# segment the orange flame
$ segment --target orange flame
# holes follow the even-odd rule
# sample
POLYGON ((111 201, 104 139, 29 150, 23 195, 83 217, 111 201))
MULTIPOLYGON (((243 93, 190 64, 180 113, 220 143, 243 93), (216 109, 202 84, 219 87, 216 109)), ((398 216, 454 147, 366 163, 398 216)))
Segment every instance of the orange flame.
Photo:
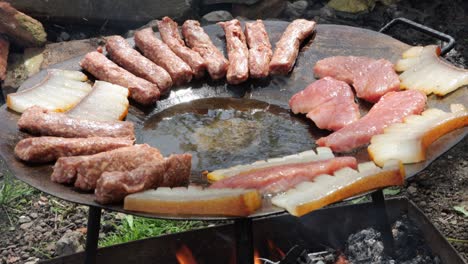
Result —
POLYGON ((182 245, 176 253, 176 257, 178 261, 179 264, 195 264, 197 263, 191 251, 186 245, 182 245))
POLYGON ((280 248, 276 246, 272 240, 267 240, 268 247, 271 253, 276 253, 279 257, 279 259, 285 258, 283 257, 286 255, 280 248))
POLYGON ((255 249, 254 252, 254 264, 262 264, 262 261, 258 258, 260 258, 259 253, 257 249, 255 249))

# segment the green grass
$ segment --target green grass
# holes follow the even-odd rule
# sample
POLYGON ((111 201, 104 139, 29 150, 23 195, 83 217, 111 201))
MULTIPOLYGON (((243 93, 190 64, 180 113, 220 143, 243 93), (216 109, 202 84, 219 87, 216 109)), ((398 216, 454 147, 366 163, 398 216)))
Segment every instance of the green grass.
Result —
POLYGON ((34 195, 37 191, 33 188, 22 182, 13 178, 13 176, 8 172, 4 171, 3 176, 0 180, 0 212, 6 218, 0 219, 2 227, 6 223, 13 227, 15 223, 16 216, 21 213, 24 206, 30 202, 30 196, 34 195))
POLYGON ((100 239, 99 246, 104 247, 136 240, 168 234, 176 233, 199 228, 206 226, 206 223, 198 221, 177 221, 154 219, 133 216, 131 215, 127 215, 121 220, 121 224, 116 226, 116 231, 112 232, 102 239, 100 239))

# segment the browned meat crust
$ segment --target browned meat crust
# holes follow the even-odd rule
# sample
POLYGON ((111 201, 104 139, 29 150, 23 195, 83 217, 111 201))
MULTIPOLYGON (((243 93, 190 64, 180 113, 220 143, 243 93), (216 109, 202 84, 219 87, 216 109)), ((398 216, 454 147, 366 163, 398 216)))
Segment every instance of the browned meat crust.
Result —
POLYGON ((157 85, 139 77, 138 77, 117 65, 102 54, 98 52, 90 52, 81 60, 80 64, 82 68, 89 72, 97 78, 104 81, 123 86, 128 88, 130 92, 130 97, 137 102, 145 105, 154 103, 159 99, 160 93, 159 89, 157 85))
POLYGON ((117 36, 111 36, 106 38, 106 50, 112 60, 130 72, 153 83, 156 83, 161 93, 166 93, 172 85, 172 80, 168 72, 148 59, 132 48, 128 42, 123 37, 115 35, 117 36))
POLYGON ((263 78, 268 76, 269 72, 269 64, 273 53, 269 38, 262 20, 258 20, 255 22, 249 22, 245 24, 245 34, 246 38, 249 48, 249 73, 252 78, 263 78))
POLYGON ((182 33, 185 39, 186 44, 195 51, 199 53, 203 58, 206 64, 207 69, 209 74, 211 78, 215 80, 223 78, 226 74, 228 66, 228 62, 221 51, 213 44, 209 36, 208 36, 200 25, 198 21, 192 20, 188 20, 183 23, 182 29, 182 33))
POLYGON ((180 155, 172 155, 165 159, 158 162, 152 162, 146 163, 131 171, 121 172, 116 171, 103 173, 97 183, 95 193, 97 202, 104 204, 119 202, 123 200, 126 195, 158 187, 177 187, 187 184, 189 180, 191 169, 191 154, 182 154, 180 155))
POLYGON ((206 67, 204 59, 196 52, 187 47, 182 39, 178 29, 177 23, 168 17, 164 17, 161 21, 157 21, 159 32, 163 41, 169 46, 171 50, 191 67, 193 74, 195 78, 200 78, 204 76, 206 67))
POLYGON ((151 28, 147 28, 142 30, 137 31, 134 36, 136 46, 142 51, 144 55, 155 63, 164 68, 170 75, 174 84, 179 85, 187 83, 191 81, 192 77, 192 70, 188 64, 187 64, 172 51, 166 44, 156 37, 152 29, 151 28))
POLYGON ((302 42, 313 33, 316 24, 314 21, 310 21, 303 19, 296 19, 288 25, 280 40, 276 44, 275 52, 274 53, 269 66, 270 70, 270 74, 280 74, 285 75, 289 73, 292 69, 294 65, 299 52, 299 48, 301 43, 302 42))
POLYGON ((125 121, 97 121, 73 118, 63 113, 52 112, 37 106, 34 106, 27 109, 21 116, 18 122, 19 129, 35 135, 49 136, 53 136, 71 138, 75 137, 79 138, 92 137, 112 137, 127 138, 132 140, 135 138, 134 131, 134 127, 133 123, 125 121))
POLYGON ((42 137, 27 138, 20 141, 17 144, 14 151, 17 157, 22 160, 30 162, 41 163, 53 161, 61 157, 84 155, 89 155, 124 147, 133 145, 133 140, 123 138, 101 137, 77 138, 49 137, 46 136, 42 137))
POLYGON ((157 149, 153 148, 146 144, 132 146, 120 148, 113 150, 92 155, 85 156, 67 157, 59 158, 54 166, 54 170, 51 176, 52 181, 63 183, 73 183, 78 189, 88 191, 95 189, 97 181, 102 173, 112 171, 130 171, 147 162, 157 162, 164 159, 157 149))
POLYGON ((219 22, 218 24, 223 27, 225 33, 228 55, 229 60, 229 64, 227 73, 226 77, 229 84, 238 84, 243 82, 247 80, 249 76, 249 72, 248 63, 249 54, 247 46, 245 37, 239 20, 235 19, 227 22, 219 22))
POLYGON ((7 63, 9 51, 9 41, 5 39, 0 36, 0 81, 3 80, 5 80, 6 77, 7 63))

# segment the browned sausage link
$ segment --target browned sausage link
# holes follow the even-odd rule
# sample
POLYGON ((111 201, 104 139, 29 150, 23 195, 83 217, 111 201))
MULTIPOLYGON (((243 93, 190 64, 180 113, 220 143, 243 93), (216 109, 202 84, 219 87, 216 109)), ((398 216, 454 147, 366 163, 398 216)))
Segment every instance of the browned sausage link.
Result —
POLYGON ((138 77, 117 65, 102 54, 98 52, 90 52, 81 60, 80 64, 82 68, 89 72, 97 78, 104 81, 123 86, 128 88, 130 92, 130 97, 140 104, 149 104, 154 103, 159 99, 160 93, 159 89, 157 85, 146 80, 138 77))
POLYGON ((43 136, 45 137, 39 137, 27 138, 19 141, 15 147, 14 152, 19 159, 30 162, 41 163, 53 161, 61 157, 84 155, 89 155, 124 147, 133 145, 133 140, 123 138, 103 137, 73 138, 53 137, 43 136))
POLYGON ((181 37, 179 32, 177 23, 168 17, 164 17, 161 21, 157 21, 159 32, 163 41, 169 46, 172 51, 189 65, 192 69, 193 74, 195 78, 200 78, 204 76, 206 67, 205 63, 202 57, 196 52, 188 48, 185 44, 181 37))
POLYGON ((134 127, 133 123, 125 121, 97 121, 73 118, 61 113, 52 112, 37 106, 34 106, 27 109, 21 116, 18 122, 19 129, 36 135, 65 137, 69 138, 76 137, 84 138, 85 137, 118 137, 131 139, 135 139, 134 131, 134 127))
POLYGON ((294 65, 299 52, 299 48, 302 41, 303 41, 312 34, 315 28, 316 23, 314 21, 310 21, 303 19, 298 19, 290 23, 283 34, 280 40, 276 44, 275 51, 270 63, 270 74, 280 74, 285 75, 289 73, 292 69, 294 65))
POLYGON ((5 39, 0 36, 0 80, 4 80, 6 76, 7 64, 8 57, 9 51, 9 42, 5 39))
POLYGON ((214 45, 208 35, 204 31, 200 25, 198 21, 192 20, 186 20, 182 27, 182 33, 185 39, 187 45, 202 56, 206 64, 207 69, 209 74, 211 78, 215 80, 223 78, 226 74, 228 66, 228 62, 221 51, 214 45))
POLYGON ((248 61, 249 54, 247 46, 245 37, 240 24, 239 20, 235 19, 227 22, 219 22, 218 24, 222 26, 225 32, 226 41, 229 61, 229 65, 226 78, 229 84, 238 84, 243 82, 248 79, 249 74, 248 61))
POLYGON ((156 83, 161 93, 166 93, 172 85, 172 80, 168 72, 148 59, 132 48, 128 42, 122 36, 113 36, 106 38, 106 50, 112 60, 130 72, 153 83, 156 83))
POLYGON ((131 171, 123 172, 115 171, 103 173, 97 182, 95 193, 97 201, 102 204, 121 202, 126 195, 158 187, 177 187, 187 184, 189 180, 191 169, 191 154, 175 154, 163 160, 156 162, 145 163, 131 171))
POLYGON ((132 170, 147 162, 156 162, 163 159, 163 157, 157 149, 153 148, 146 144, 115 149, 113 150, 92 155, 85 156, 65 157, 59 158, 54 166, 54 170, 51 176, 52 181, 63 183, 71 183, 75 182, 75 187, 76 187, 82 190, 91 190, 95 189, 96 183, 102 173, 112 171, 127 171, 132 170))
POLYGON ((273 53, 269 38, 262 20, 257 20, 256 22, 252 22, 246 23, 245 28, 245 34, 246 38, 249 48, 249 73, 252 78, 263 78, 268 76, 269 72, 269 64, 273 53))
POLYGON ((189 65, 188 65, 171 50, 166 44, 156 37, 152 29, 151 28, 147 28, 136 32, 134 36, 136 46, 142 51, 145 56, 154 62, 168 71, 171 76, 172 80, 175 85, 179 85, 187 83, 191 81, 192 77, 192 71, 189 65))

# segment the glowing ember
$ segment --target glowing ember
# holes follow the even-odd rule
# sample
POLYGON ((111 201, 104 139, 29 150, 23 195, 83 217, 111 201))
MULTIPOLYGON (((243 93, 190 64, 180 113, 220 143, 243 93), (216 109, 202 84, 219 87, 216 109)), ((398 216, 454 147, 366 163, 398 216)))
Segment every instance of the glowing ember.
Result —
POLYGON ((187 246, 183 245, 177 250, 176 255, 176 257, 178 261, 179 264, 195 264, 197 263, 191 251, 187 246))
POLYGON ((254 252, 254 264, 263 264, 263 263, 260 258, 259 253, 257 249, 255 249, 254 252))

